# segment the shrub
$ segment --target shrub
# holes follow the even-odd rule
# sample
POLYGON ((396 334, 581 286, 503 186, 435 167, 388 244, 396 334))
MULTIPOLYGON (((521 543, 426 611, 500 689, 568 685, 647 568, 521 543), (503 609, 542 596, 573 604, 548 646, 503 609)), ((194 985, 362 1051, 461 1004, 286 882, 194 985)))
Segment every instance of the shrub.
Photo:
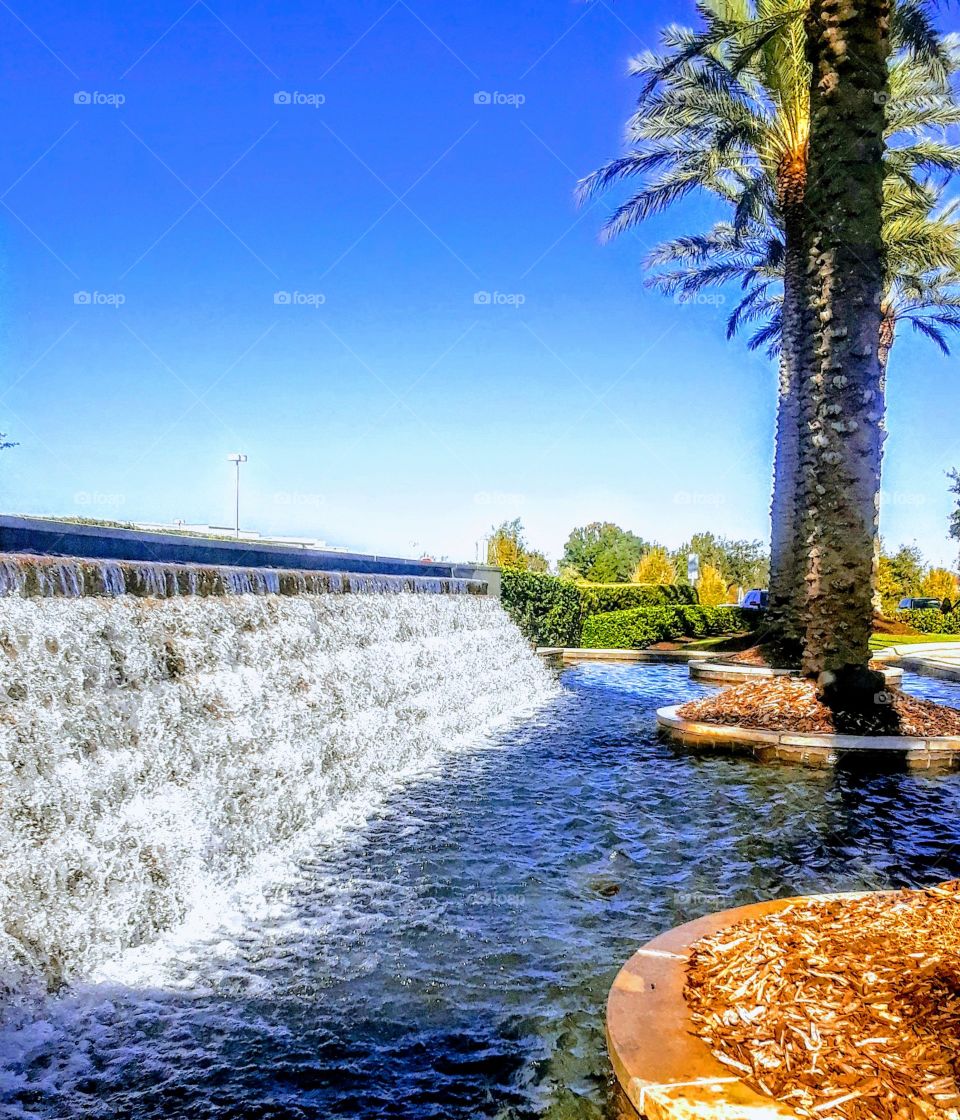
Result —
POLYGON ((706 637, 750 629, 756 622, 756 612, 746 612, 734 607, 660 606, 610 612, 588 617, 583 623, 581 643, 584 648, 626 649, 643 648, 661 641, 673 640, 682 637, 706 637))
POLYGON ((647 607, 653 607, 677 604, 696 604, 698 600, 696 589, 688 585, 628 584, 600 584, 580 583, 579 588, 581 599, 581 618, 586 619, 589 615, 647 607))
POLYGON ((538 645, 578 647, 580 641, 581 619, 581 595, 577 585, 547 574, 505 568, 502 572, 502 605, 527 639, 538 645))
POLYGON ((955 609, 947 614, 933 608, 923 610, 906 610, 897 612, 896 619, 906 623, 921 633, 953 634, 960 633, 960 609, 955 609))
MULTIPOLYGON (((548 574, 505 568, 502 572, 502 604, 527 639, 538 645, 576 647, 581 645, 581 631, 586 621, 594 615, 639 609, 696 609, 696 591, 687 585, 576 584, 548 574)), ((720 631, 687 628, 706 625, 690 616, 679 632, 703 635, 720 631)))

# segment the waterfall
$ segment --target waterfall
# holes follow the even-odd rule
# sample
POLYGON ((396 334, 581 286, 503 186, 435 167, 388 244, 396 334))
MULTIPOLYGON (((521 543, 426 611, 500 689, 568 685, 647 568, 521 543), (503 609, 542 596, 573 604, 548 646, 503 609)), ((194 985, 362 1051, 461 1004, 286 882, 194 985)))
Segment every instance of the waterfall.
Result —
MULTIPOLYGON (((546 699, 557 687, 496 601, 476 594, 238 594, 240 583, 218 597, 139 598, 125 593, 79 598, 86 584, 69 576, 71 562, 50 566, 62 591, 48 598, 11 593, 0 604, 0 995, 20 993, 35 980, 51 989, 81 977, 126 949, 147 944, 203 906, 210 907, 265 854, 280 851, 348 800, 374 798, 419 765, 456 762, 453 748, 546 699)), ((355 590, 404 590, 387 576, 343 577, 355 590)))
POLYGON ((0 561, 0 598, 15 595, 46 598, 115 597, 126 595, 154 598, 173 598, 183 596, 266 595, 270 594, 291 595, 345 593, 380 593, 485 594, 486 586, 481 581, 445 576, 409 576, 222 566, 216 567, 174 563, 117 561, 7 554, 0 561))

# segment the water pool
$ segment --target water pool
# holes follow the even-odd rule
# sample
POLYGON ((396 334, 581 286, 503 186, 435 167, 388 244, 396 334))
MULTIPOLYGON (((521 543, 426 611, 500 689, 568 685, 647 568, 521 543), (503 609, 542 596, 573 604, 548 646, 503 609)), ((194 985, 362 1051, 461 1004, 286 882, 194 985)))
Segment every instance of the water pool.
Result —
MULTIPOLYGON (((599 1120, 616 1110, 603 1038, 604 1000, 617 969, 639 944, 671 926, 715 909, 788 894, 930 883, 960 874, 960 775, 834 773, 675 753, 655 738, 653 713, 665 703, 706 694, 679 666, 584 664, 563 673, 564 692, 523 724, 447 762, 394 795, 379 815, 311 854, 267 910, 176 951, 140 974, 77 989, 0 1039, 0 1115, 143 1120, 320 1120, 327 1117, 523 1120, 599 1120)), ((906 689, 960 704, 960 686, 908 676, 906 689)))

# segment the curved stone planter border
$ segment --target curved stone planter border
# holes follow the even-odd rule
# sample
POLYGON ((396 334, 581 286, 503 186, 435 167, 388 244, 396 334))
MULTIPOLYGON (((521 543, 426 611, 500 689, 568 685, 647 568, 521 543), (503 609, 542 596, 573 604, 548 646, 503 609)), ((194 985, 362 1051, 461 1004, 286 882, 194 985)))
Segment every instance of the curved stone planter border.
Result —
POLYGON ((689 663, 689 674, 691 678, 706 683, 729 684, 750 682, 778 677, 796 675, 794 670, 745 665, 733 662, 695 660, 689 663))
POLYGON ((760 761, 781 761, 821 768, 831 767, 843 755, 878 756, 902 755, 910 770, 953 769, 960 765, 960 737, 862 736, 781 732, 699 722, 684 719, 677 713, 682 704, 662 708, 657 711, 657 725, 671 740, 687 748, 752 755, 760 761))
POLYGON ((648 1120, 798 1120, 799 1115, 775 1099, 756 1093, 714 1057, 707 1045, 692 1032, 692 1024, 684 993, 688 962, 695 942, 728 926, 815 901, 862 897, 862 893, 777 900, 712 914, 675 928, 650 942, 631 957, 616 978, 608 998, 606 1024, 608 1048, 616 1077, 634 1108, 648 1120))
MULTIPOLYGON (((689 673, 691 678, 706 683, 729 684, 746 683, 779 677, 796 677, 800 674, 795 670, 746 665, 734 662, 691 660, 689 664, 689 673)), ((885 677, 888 687, 896 689, 900 687, 903 677, 903 668, 885 667, 880 670, 885 677)))

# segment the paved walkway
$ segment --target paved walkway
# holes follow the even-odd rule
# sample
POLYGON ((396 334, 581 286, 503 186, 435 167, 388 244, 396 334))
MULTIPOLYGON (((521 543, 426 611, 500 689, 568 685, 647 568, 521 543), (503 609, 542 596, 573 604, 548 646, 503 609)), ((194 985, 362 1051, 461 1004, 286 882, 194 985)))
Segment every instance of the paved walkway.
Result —
POLYGON ((876 659, 894 662, 906 669, 947 680, 960 681, 960 642, 909 644, 888 647, 874 655, 876 659))

